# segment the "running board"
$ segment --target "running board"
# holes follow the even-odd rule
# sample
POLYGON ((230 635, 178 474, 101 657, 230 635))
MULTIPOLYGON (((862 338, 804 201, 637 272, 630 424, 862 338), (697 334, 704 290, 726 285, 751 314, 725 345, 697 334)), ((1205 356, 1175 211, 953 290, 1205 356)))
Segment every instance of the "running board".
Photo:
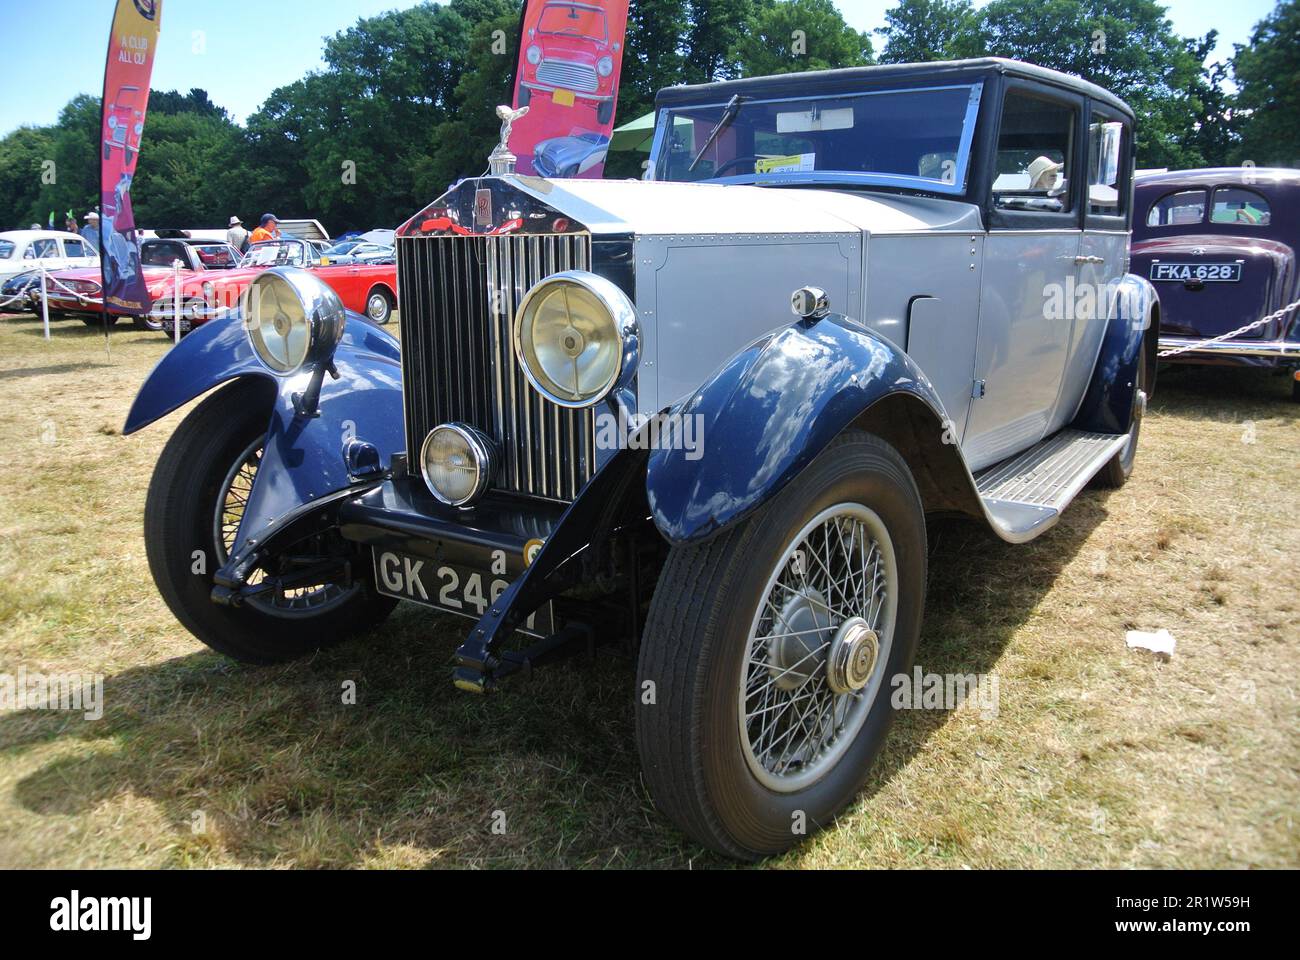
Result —
POLYGON ((1093 477, 1124 445, 1128 434, 1093 433, 1067 428, 1055 434, 1022 453, 977 473, 974 478, 986 512, 1001 536, 1012 542, 1026 542, 1055 524, 1064 509, 1093 477))

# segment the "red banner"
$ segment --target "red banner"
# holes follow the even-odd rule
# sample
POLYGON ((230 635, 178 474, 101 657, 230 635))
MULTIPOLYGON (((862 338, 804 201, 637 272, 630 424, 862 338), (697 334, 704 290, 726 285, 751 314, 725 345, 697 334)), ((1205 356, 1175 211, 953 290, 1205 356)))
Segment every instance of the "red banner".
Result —
POLYGON ((101 143, 100 253, 105 307, 112 313, 145 314, 151 309, 140 263, 139 247, 129 193, 137 162, 149 96, 152 67, 160 29, 162 0, 118 0, 108 50, 102 100, 101 143))
POLYGON ((526 0, 515 91, 515 108, 529 106, 529 113, 514 123, 510 148, 518 157, 517 171, 551 177, 601 177, 613 128, 630 0, 526 0))

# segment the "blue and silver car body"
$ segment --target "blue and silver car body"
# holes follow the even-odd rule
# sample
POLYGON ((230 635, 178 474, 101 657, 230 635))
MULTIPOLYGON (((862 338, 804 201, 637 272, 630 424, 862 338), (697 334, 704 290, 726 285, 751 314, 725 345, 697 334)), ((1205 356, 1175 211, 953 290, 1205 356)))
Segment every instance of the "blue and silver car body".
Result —
MULTIPOLYGON (((306 271, 279 268, 303 303, 282 299, 206 326, 174 349, 147 380, 126 424, 131 433, 218 385, 251 377, 269 383, 266 435, 233 541, 210 586, 215 602, 236 609, 278 584, 316 584, 323 578, 468 616, 474 623, 456 654, 455 684, 474 692, 567 652, 618 639, 634 650, 652 626, 663 657, 667 609, 699 599, 664 597, 658 576, 754 539, 828 469, 828 450, 897 464, 871 481, 895 490, 893 505, 917 499, 916 516, 890 532, 887 505, 838 504, 840 546, 880 549, 883 585, 924 549, 924 515, 966 515, 1016 544, 1044 533, 1095 475, 1114 485, 1128 477, 1153 376, 1160 307, 1150 282, 1127 273, 1134 114, 1110 93, 1075 78, 1024 64, 988 59, 762 78, 663 91, 646 181, 556 180, 510 172, 509 110, 490 176, 463 180, 397 231, 401 345, 354 315, 340 327, 306 271), (867 170, 823 169, 890 145, 878 130, 910 131, 867 170), (294 575, 307 545, 329 541, 329 562, 294 575)), ((740 596, 735 616, 761 622, 765 602, 794 635, 821 636, 815 647, 768 648, 772 683, 814 658, 816 679, 840 698, 868 689, 869 674, 903 662, 920 629, 916 618, 893 655, 885 626, 829 610, 827 597, 808 586, 778 603, 740 596)), ((790 798, 830 770, 847 747, 811 744, 796 768, 745 741, 754 782, 790 798)), ((775 839, 709 831, 683 825, 719 849, 743 856, 788 845, 788 831, 775 839)), ((924 566, 920 575, 881 589, 920 613, 924 566)), ((806 574, 797 536, 773 570, 768 591, 790 570, 806 574)), ((742 676, 740 735, 748 737, 753 717, 742 676)), ((837 809, 856 788, 846 781, 822 811, 837 809)), ((650 767, 666 757, 647 733, 650 767)), ((847 707, 847 727, 866 721, 847 707)))
MULTIPOLYGON (((819 189, 757 174, 720 183, 561 181, 511 175, 463 181, 398 231, 402 345, 353 315, 314 419, 295 416, 293 399, 308 374, 276 379, 252 354, 237 316, 205 327, 169 354, 145 384, 126 424, 131 433, 219 383, 243 376, 276 382, 265 460, 220 589, 238 591, 254 550, 325 501, 346 536, 374 550, 443 557, 486 566, 504 550, 511 575, 523 572, 527 544, 545 543, 531 578, 572 557, 548 546, 599 474, 620 460, 637 461, 638 481, 622 486, 632 515, 644 504, 658 536, 671 545, 708 539, 770 500, 836 436, 853 425, 872 427, 914 460, 928 509, 970 514, 1007 541, 1022 542, 1048 529, 1087 480, 1128 441, 1143 346, 1155 337, 1159 307, 1147 281, 1123 274, 1128 248, 1124 215, 1006 213, 991 207, 979 169, 991 161, 1002 91, 1034 84, 1076 104, 1084 143, 1090 107, 1131 125, 1131 112, 1108 93, 1048 70, 989 60, 919 68, 849 70, 664 91, 652 170, 661 164, 673 110, 742 92, 752 96, 800 84, 801 98, 832 90, 955 88, 966 98, 973 121, 960 146, 960 176, 929 184, 832 178, 819 189), (563 410, 530 388, 512 345, 516 309, 532 285, 562 270, 590 271, 612 280, 636 307, 637 367, 623 387, 592 408, 563 410), (453 509, 432 498, 415 462, 428 433, 443 422, 469 422, 500 447, 500 467, 483 502, 453 509), (662 414, 697 418, 703 451, 608 448, 597 443, 597 413, 634 424, 662 414), (1090 281, 1109 294, 1083 314, 1056 318, 1044 313, 1045 291, 1054 281, 1069 290, 1090 281), (811 320, 790 315, 790 294, 807 286, 825 291, 832 313, 811 320), (371 446, 383 473, 354 473, 348 459, 353 439, 371 446)), ((512 628, 534 610, 505 604, 496 618, 512 628)), ((487 659, 466 651, 466 663, 483 671, 487 659)))

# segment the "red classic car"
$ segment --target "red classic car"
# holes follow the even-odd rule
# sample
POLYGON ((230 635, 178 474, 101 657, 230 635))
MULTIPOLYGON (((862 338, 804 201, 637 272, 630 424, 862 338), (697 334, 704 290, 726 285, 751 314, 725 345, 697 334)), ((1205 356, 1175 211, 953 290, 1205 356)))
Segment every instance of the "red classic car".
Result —
MULTIPOLYGON (((183 238, 150 238, 141 242, 140 253, 142 270, 151 301, 156 303, 173 290, 174 262, 180 260, 182 281, 200 285, 211 276, 211 271, 227 270, 240 264, 240 254, 227 243, 183 238)), ((78 315, 88 326, 102 323, 101 270, 95 267, 51 272, 47 278, 49 309, 52 319, 78 315)), ((133 317, 133 324, 141 329, 162 329, 157 316, 133 317)), ((38 287, 28 293, 34 309, 40 311, 41 294, 38 287)), ((115 324, 119 316, 111 315, 108 323, 115 324)))
POLYGON ((104 160, 110 159, 114 147, 124 150, 124 165, 129 168, 138 152, 143 129, 144 115, 140 105, 142 98, 140 87, 125 84, 118 91, 112 103, 106 108, 108 133, 103 146, 104 160))
MULTIPOLYGON (((239 266, 216 275, 182 277, 181 298, 181 329, 183 333, 211 319, 224 315, 237 306, 244 291, 255 276, 269 267, 290 265, 312 269, 313 273, 335 290, 346 308, 364 314, 376 324, 388 323, 396 303, 396 264, 359 264, 321 265, 322 244, 296 238, 282 238, 252 245, 239 266)), ((175 296, 170 276, 162 284, 160 297, 155 300, 152 316, 167 331, 174 332, 175 296)))
MULTIPOLYGON (((1300 170, 1244 167, 1182 171, 1138 176, 1135 181, 1135 214, 1131 251, 1133 272, 1148 277, 1157 288, 1161 303, 1160 351, 1181 351, 1161 357, 1165 362, 1246 365, 1295 369, 1300 366, 1300 299, 1300 170)), ((1300 401, 1300 383, 1293 380, 1293 398, 1300 401)))
POLYGON ((615 55, 619 53, 626 26, 625 17, 606 10, 598 0, 586 2, 548 2, 537 9, 536 18, 527 28, 528 43, 519 80, 516 102, 520 106, 529 105, 535 93, 547 93, 556 105, 570 107, 578 100, 596 108, 598 124, 604 125, 612 119, 616 99, 615 55))

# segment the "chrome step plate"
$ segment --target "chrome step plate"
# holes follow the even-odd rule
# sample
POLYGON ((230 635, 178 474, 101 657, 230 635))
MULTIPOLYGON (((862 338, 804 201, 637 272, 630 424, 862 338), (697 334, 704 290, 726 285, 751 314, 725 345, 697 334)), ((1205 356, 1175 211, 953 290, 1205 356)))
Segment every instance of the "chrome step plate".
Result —
POLYGON ((975 474, 977 489, 991 518, 1006 538, 1017 542, 1030 539, 1054 524, 1060 513, 1104 465, 1125 445, 1127 435, 1093 433, 1067 428, 1042 441, 1026 451, 975 474))

